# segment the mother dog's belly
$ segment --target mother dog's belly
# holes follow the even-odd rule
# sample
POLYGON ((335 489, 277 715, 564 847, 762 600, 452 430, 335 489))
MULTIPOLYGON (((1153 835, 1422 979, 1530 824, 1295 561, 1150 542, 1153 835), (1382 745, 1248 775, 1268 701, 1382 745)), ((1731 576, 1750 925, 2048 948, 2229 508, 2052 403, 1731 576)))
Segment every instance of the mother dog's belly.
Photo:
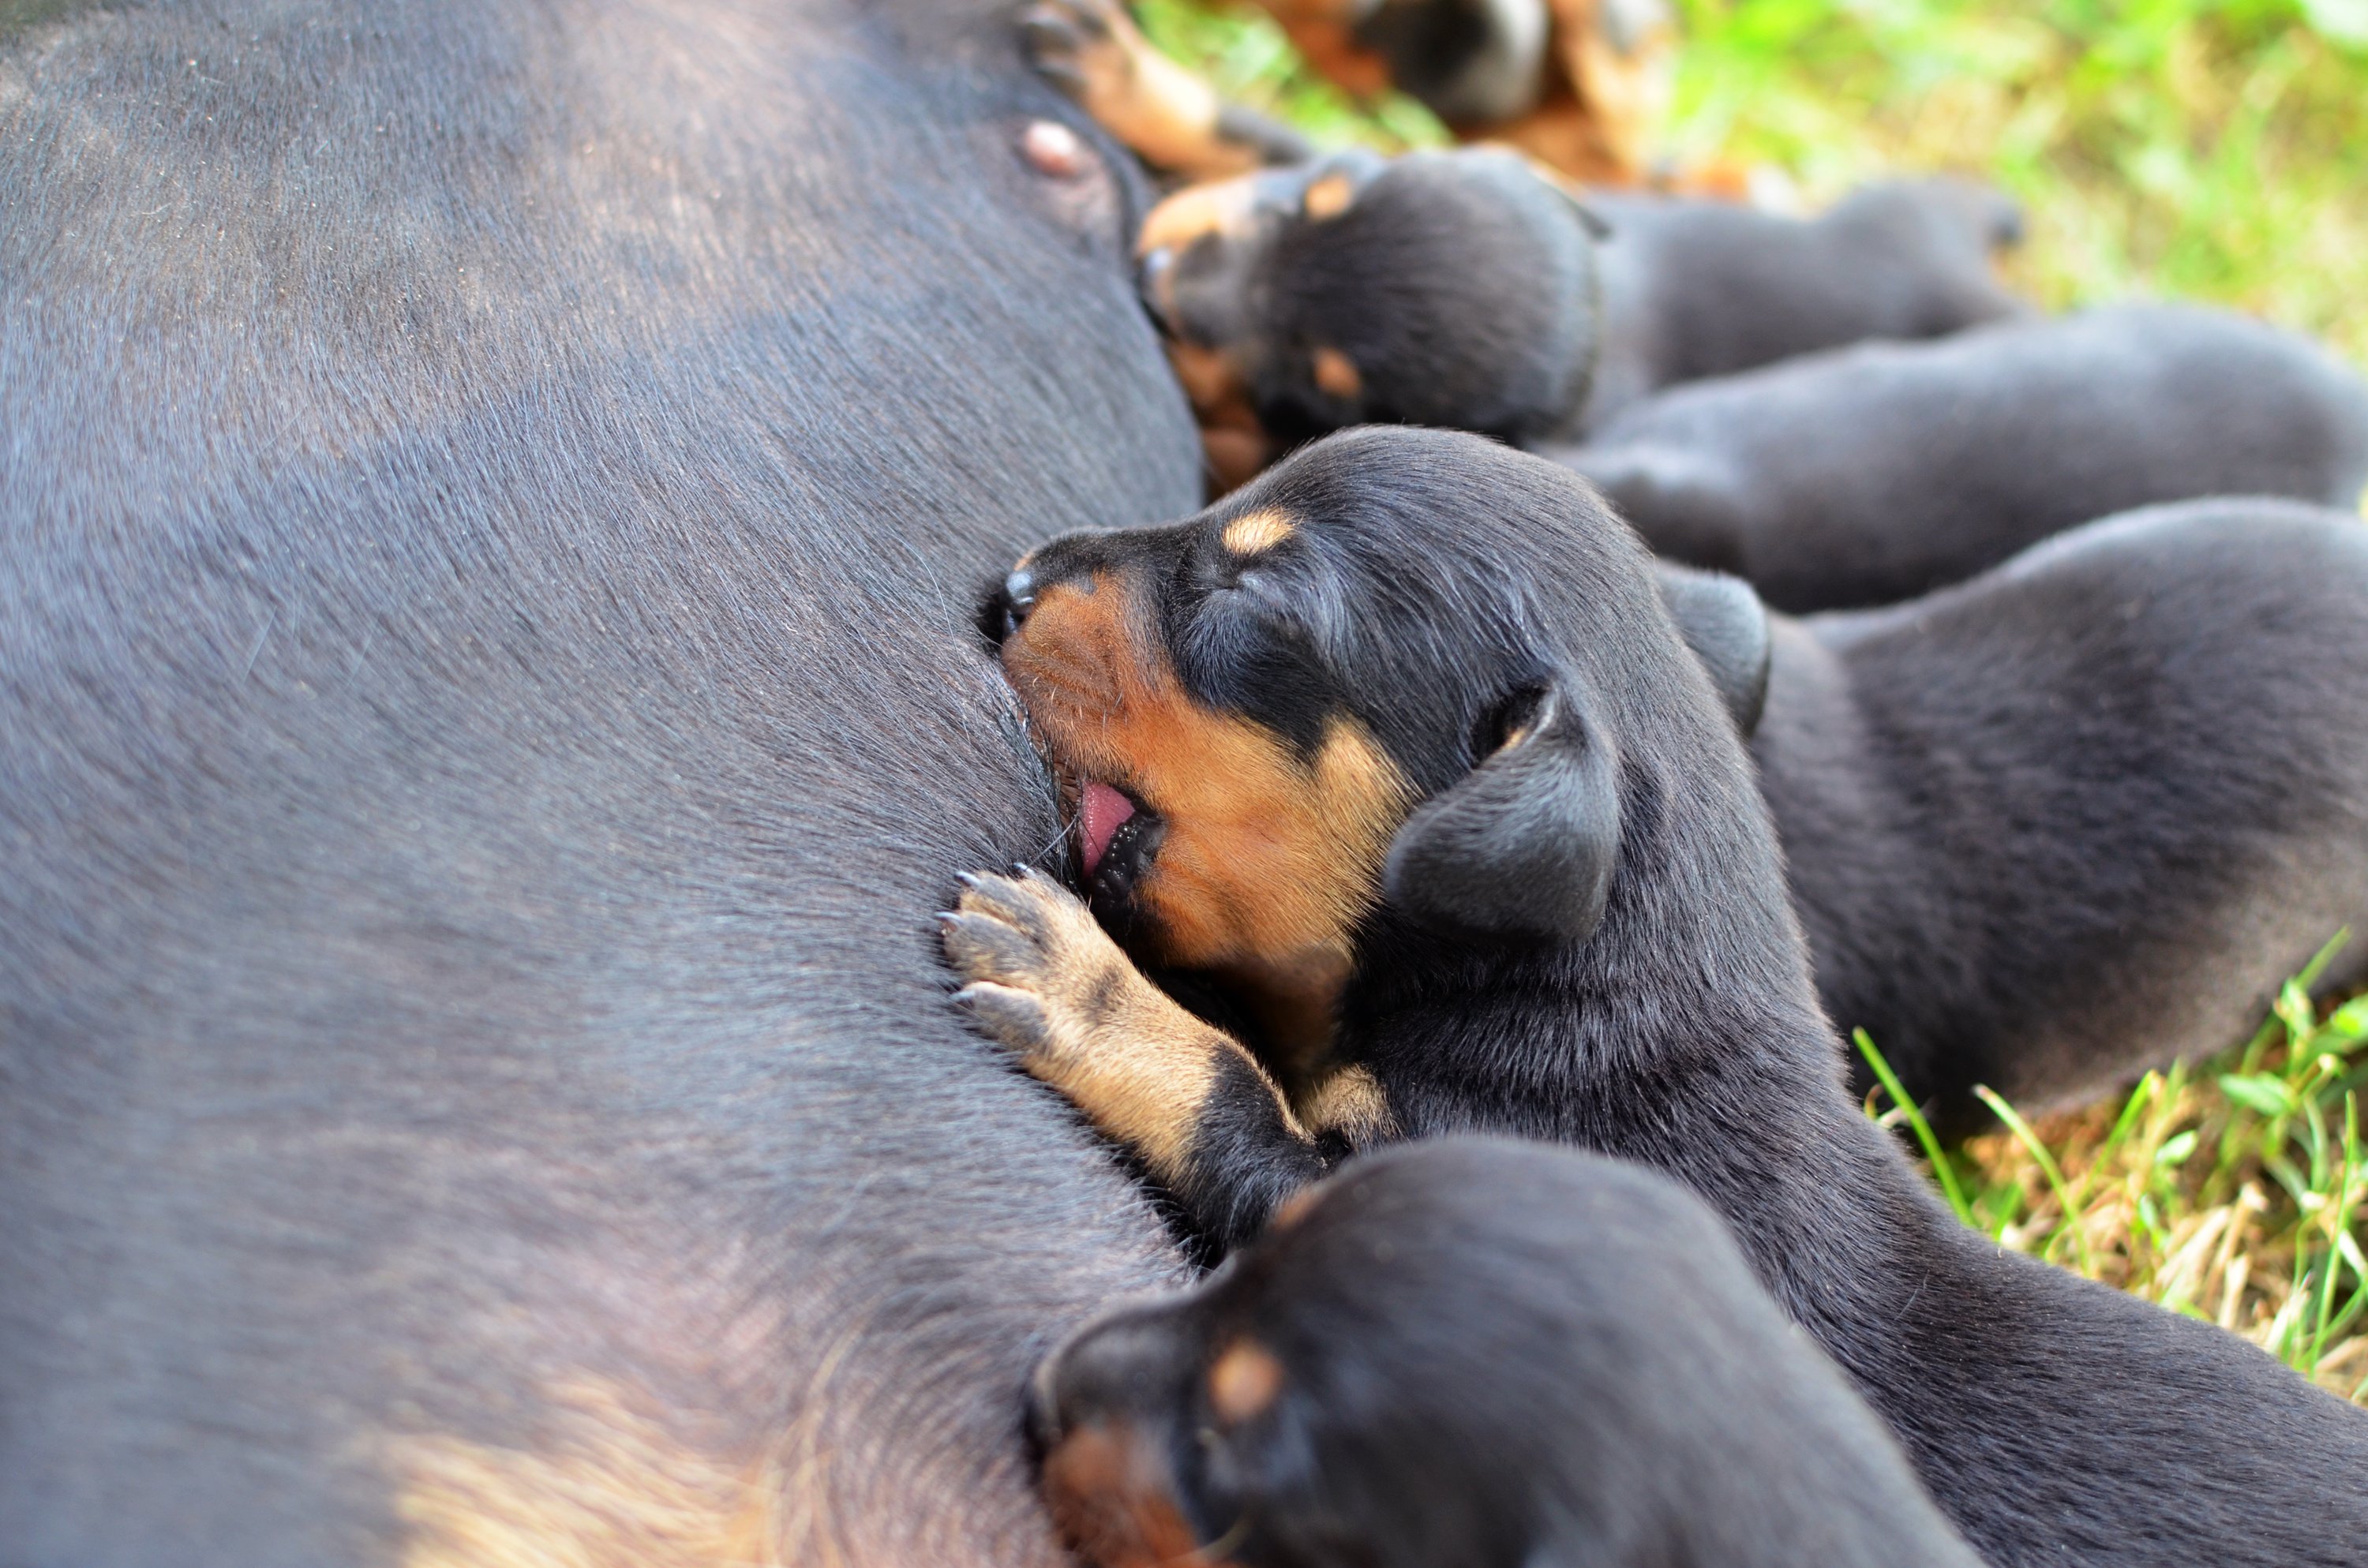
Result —
POLYGON ((1044 182, 1012 151, 1029 116, 1067 111, 1022 73, 1001 7, 865 12, 728 4, 485 6, 387 0, 309 13, 230 1, 211 8, 0 11, 0 1537, 25 1563, 1049 1562, 1016 1430, 1017 1388, 1040 1345, 1094 1303, 1173 1267, 1152 1214, 1058 1107, 962 1030, 944 1006, 930 919, 962 869, 1024 857, 1054 835, 1050 790, 965 629, 969 585, 1049 532, 1181 513, 1195 501, 1197 443, 1129 288, 1115 182, 1044 182))

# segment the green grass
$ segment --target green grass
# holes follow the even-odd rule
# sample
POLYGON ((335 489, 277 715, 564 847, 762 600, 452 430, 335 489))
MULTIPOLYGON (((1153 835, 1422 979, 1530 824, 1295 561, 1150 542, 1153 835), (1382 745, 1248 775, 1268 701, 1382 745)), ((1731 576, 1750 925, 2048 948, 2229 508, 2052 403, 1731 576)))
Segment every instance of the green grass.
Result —
MULTIPOLYGON (((1951 170, 1992 179, 2025 203, 2031 238, 2011 267, 2017 286, 2054 308, 2146 293, 2219 301, 2317 335, 2368 366, 2368 0, 2062 1, 2034 8, 1942 0, 1678 0, 1688 32, 1667 149, 1679 163, 1740 163, 1812 207, 1880 173, 1951 170)), ((2359 1103, 2368 1086, 2368 998, 2318 1015, 2302 986, 2289 986, 2259 1033, 2220 1059, 2146 1076, 2127 1096, 2032 1124, 1998 1101, 2004 1130, 1948 1149, 1881 1088, 1869 1106, 1918 1138, 1938 1186, 1964 1220, 1999 1241, 2246 1335, 2344 1397, 2368 1402, 2368 1167, 2359 1103)), ((1234 97, 1294 122, 1322 142, 1366 142, 1390 151, 1446 142, 1439 125, 1408 99, 1357 103, 1302 68, 1278 28, 1256 11, 1140 0, 1146 32, 1234 97)))
POLYGON ((2360 1101, 2368 1085, 2368 997, 2356 998, 2321 1016, 2308 998, 2306 975, 2285 987, 2271 1017, 2247 1044, 2211 1062, 2147 1074, 2127 1096, 2032 1126, 1999 1097, 1982 1090, 2005 1129, 1949 1150, 1941 1146, 1862 1031, 1855 1041, 1881 1083, 1869 1096, 1868 1114, 1913 1135, 1939 1187, 1963 1221, 1999 1242, 2243 1335, 2341 1396, 2368 1403, 2368 1151, 2362 1146, 2360 1101))
POLYGON ((1987 176, 2022 199, 2032 216, 2032 239, 2015 270, 2020 283, 2056 306, 2148 292, 2226 302, 2330 339, 2358 363, 2368 358, 2368 3, 2331 0, 2306 6, 2285 0, 2138 0, 2118 5, 2079 0, 2030 8, 1886 0, 1838 7, 1795 0, 1685 0, 1688 38, 1672 141, 1681 157, 1720 156, 1783 168, 1815 199, 1888 168, 1948 169, 1987 176))
MULTIPOLYGON (((2032 237, 2011 269, 2019 286, 2052 307, 2149 293, 2220 301, 2317 335, 2368 366, 2368 0, 2135 1, 2119 6, 2082 0, 2033 8, 1933 0, 1863 0, 1841 6, 1811 0, 1679 0, 1687 32, 1667 147, 1682 164, 1725 159, 1772 173, 1812 205, 1883 172, 1951 170, 1989 177, 2026 203, 2032 237)), ((1167 51, 1206 71, 1228 95, 1293 121, 1322 142, 1365 141, 1390 150, 1444 142, 1437 122, 1406 98, 1360 105, 1301 67, 1280 29, 1259 13, 1143 0, 1145 31, 1167 51)))

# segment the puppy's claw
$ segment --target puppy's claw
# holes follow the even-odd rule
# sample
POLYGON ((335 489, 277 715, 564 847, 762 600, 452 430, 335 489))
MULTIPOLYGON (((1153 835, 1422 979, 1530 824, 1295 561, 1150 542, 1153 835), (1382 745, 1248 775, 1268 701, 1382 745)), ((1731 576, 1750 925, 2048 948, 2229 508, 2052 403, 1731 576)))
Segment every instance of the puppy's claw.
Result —
POLYGON ((993 915, 973 912, 958 915, 945 929, 944 943, 949 959, 965 980, 1003 983, 1025 983, 1039 977, 1045 966, 1045 953, 1030 934, 993 915))

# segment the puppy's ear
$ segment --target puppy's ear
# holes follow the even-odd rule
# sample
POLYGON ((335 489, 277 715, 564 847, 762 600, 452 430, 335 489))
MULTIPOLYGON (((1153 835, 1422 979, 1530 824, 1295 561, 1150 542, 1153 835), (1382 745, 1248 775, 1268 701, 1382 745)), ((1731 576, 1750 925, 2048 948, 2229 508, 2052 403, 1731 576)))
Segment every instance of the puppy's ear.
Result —
POLYGON ((1621 840, 1617 755, 1608 734, 1588 720, 1577 687, 1566 682, 1545 687, 1508 706, 1495 749, 1461 782, 1417 809, 1395 836, 1383 876, 1388 902, 1426 924, 1459 935, 1524 937, 1572 942, 1587 939, 1600 921, 1621 840))
POLYGON ((1739 577, 1687 567, 1657 558, 1655 562, 1662 597, 1685 642, 1703 665, 1742 736, 1748 740, 1756 732, 1765 703, 1772 653, 1770 630, 1765 607, 1755 590, 1739 577))

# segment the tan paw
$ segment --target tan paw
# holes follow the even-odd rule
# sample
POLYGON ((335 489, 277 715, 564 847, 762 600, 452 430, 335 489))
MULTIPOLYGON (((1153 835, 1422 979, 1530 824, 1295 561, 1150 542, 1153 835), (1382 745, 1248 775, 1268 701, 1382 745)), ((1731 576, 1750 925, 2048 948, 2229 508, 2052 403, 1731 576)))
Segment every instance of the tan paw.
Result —
POLYGON ((1219 130, 1222 104, 1207 83, 1154 49, 1118 0, 1030 0, 1019 14, 1023 42, 1038 72, 1067 92, 1097 122, 1149 163, 1194 177, 1244 172, 1259 163, 1255 151, 1224 140, 1219 130))
POLYGON ((1174 1183, 1188 1170, 1196 1128, 1225 1062, 1238 1062, 1253 1082, 1260 1075, 1240 1046, 1188 1012, 1142 975, 1076 897, 1042 873, 1023 869, 1019 876, 970 876, 957 910, 940 917, 947 958, 967 983, 954 998, 982 1031, 1008 1049, 1030 1073, 1066 1096, 1104 1133, 1137 1152, 1156 1179, 1174 1183))
POLYGON ((978 1026, 1035 1069, 1086 1049, 1096 1032, 1108 1028, 1130 983, 1143 985, 1132 964, 1074 894, 1042 872, 1024 870, 1018 876, 978 875, 965 878, 966 887, 956 911, 940 917, 946 953, 953 968, 967 983, 955 998, 978 1026))

